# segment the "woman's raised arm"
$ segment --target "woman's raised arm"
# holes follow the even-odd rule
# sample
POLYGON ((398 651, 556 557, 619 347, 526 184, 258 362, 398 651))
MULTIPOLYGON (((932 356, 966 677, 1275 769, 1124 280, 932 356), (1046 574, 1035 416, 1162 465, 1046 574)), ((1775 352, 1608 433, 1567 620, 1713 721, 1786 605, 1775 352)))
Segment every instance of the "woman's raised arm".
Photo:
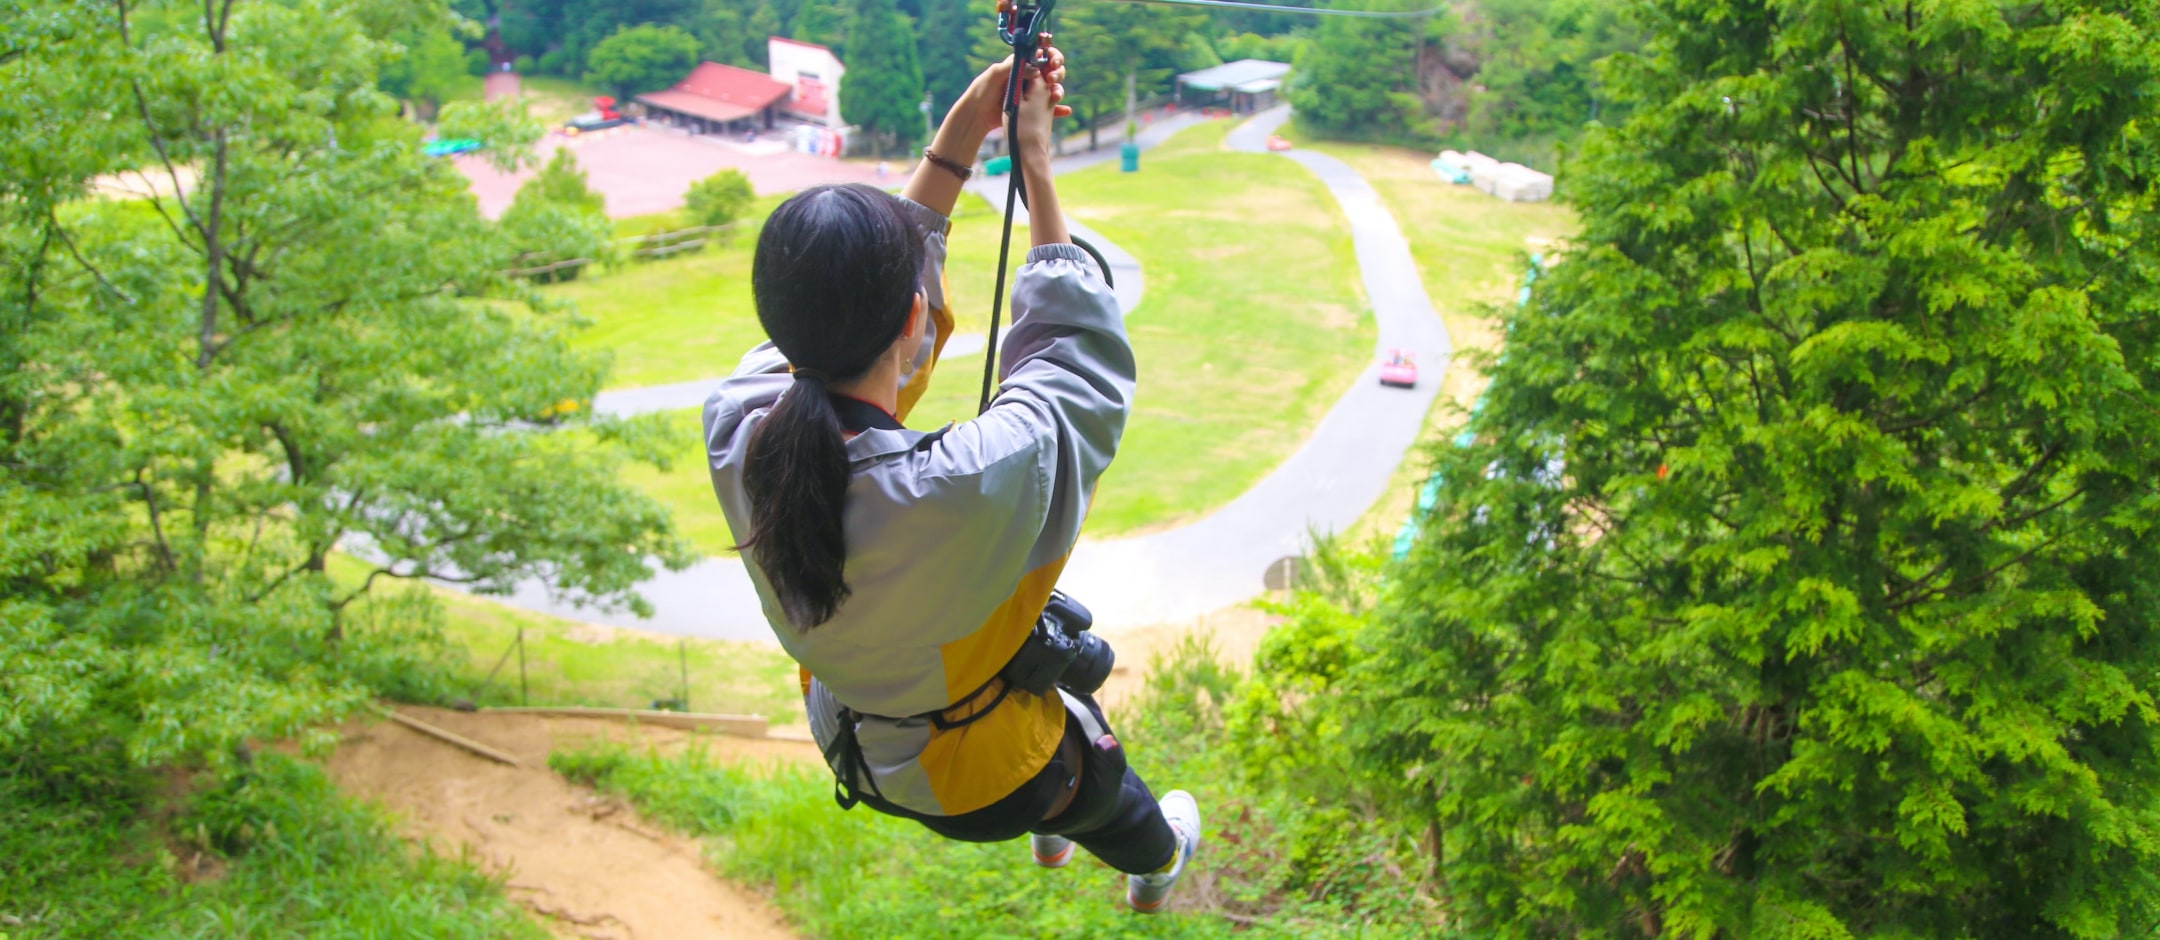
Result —
MULTIPOLYGON (((963 168, 971 167, 985 137, 1002 122, 1007 78, 1012 61, 1010 57, 980 72, 957 102, 953 103, 928 150, 940 159, 963 168)), ((900 194, 947 217, 953 212, 964 181, 963 174, 927 158, 920 161, 900 194)), ((1051 44, 1052 36, 1046 33, 1041 36, 1047 59, 1041 71, 1051 87, 1054 114, 1068 116, 1072 109, 1056 102, 1062 99, 1065 70, 1063 53, 1051 44)))

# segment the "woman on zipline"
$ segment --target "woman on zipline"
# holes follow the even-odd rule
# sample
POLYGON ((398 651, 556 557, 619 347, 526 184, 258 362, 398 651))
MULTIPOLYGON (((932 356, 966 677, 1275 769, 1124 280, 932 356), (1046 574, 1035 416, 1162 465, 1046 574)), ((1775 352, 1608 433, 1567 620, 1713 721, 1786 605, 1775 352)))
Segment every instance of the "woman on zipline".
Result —
POLYGON ((1192 795, 1174 790, 1158 802, 1126 760, 1085 683, 1007 681, 1049 639, 1098 651, 1094 681, 1108 668, 1108 650, 1090 635, 1060 634, 1051 593, 1080 530, 1094 486, 1112 459, 1129 411, 1136 369, 1117 303, 1094 262, 1069 238, 1050 174, 1051 118, 1062 115, 1063 57, 1043 39, 1047 54, 1028 70, 1011 147, 1027 188, 1032 244, 1012 289, 1013 324, 1002 344, 1003 379, 989 408, 976 419, 925 434, 900 423, 924 391, 953 325, 942 280, 950 215, 982 140, 1003 118, 1010 60, 985 70, 953 106, 899 199, 864 185, 814 187, 784 202, 764 223, 751 277, 758 317, 770 341, 753 349, 703 407, 712 483, 778 640, 802 668, 806 708, 844 808, 859 801, 958 841, 1005 841, 1029 832, 1036 862, 1061 868, 1077 843, 1128 876, 1127 902, 1137 911, 1157 912, 1200 842, 1200 817, 1192 795))

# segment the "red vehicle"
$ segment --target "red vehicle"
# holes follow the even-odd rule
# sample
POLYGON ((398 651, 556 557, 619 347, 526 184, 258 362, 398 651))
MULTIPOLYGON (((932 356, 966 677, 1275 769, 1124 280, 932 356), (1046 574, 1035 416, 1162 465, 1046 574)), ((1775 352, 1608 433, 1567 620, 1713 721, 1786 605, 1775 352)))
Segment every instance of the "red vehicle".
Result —
POLYGON ((1410 351, 1399 349, 1391 349, 1385 362, 1380 366, 1379 377, 1380 384, 1387 386, 1411 388, 1417 385, 1417 368, 1413 355, 1410 351))
POLYGON ((1277 152, 1287 151, 1293 149, 1293 145, 1291 141, 1278 135, 1270 135, 1267 139, 1265 145, 1267 150, 1277 152))

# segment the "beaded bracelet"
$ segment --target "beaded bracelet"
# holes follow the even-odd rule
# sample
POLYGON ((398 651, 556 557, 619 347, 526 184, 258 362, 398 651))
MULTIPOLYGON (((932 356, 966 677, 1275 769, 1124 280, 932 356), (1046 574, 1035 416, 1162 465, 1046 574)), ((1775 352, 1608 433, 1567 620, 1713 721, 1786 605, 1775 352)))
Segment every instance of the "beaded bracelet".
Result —
POLYGON ((974 170, 970 167, 935 153, 927 147, 922 150, 923 158, 934 165, 944 169, 958 177, 962 182, 966 182, 972 177, 974 170))

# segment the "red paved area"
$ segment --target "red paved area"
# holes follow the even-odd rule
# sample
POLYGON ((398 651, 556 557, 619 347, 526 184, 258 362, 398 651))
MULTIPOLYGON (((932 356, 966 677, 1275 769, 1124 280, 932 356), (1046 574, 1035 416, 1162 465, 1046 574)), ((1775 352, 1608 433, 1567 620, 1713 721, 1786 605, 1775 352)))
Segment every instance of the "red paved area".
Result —
MULTIPOLYGON (((747 174, 759 195, 793 192, 826 182, 879 182, 874 165, 847 162, 796 152, 759 156, 747 154, 710 139, 688 136, 671 130, 628 126, 577 138, 550 134, 537 148, 543 163, 559 147, 569 147, 587 175, 589 185, 605 197, 608 214, 617 218, 677 209, 689 184, 723 169, 736 167, 747 174)), ((476 156, 455 157, 456 166, 471 180, 483 214, 494 218, 508 207, 518 186, 533 173, 500 174, 476 156)), ((887 183, 896 185, 903 177, 907 165, 896 161, 887 183)))
POLYGON ((495 70, 487 73, 484 78, 484 98, 488 101, 518 97, 521 91, 521 81, 517 73, 495 70))

